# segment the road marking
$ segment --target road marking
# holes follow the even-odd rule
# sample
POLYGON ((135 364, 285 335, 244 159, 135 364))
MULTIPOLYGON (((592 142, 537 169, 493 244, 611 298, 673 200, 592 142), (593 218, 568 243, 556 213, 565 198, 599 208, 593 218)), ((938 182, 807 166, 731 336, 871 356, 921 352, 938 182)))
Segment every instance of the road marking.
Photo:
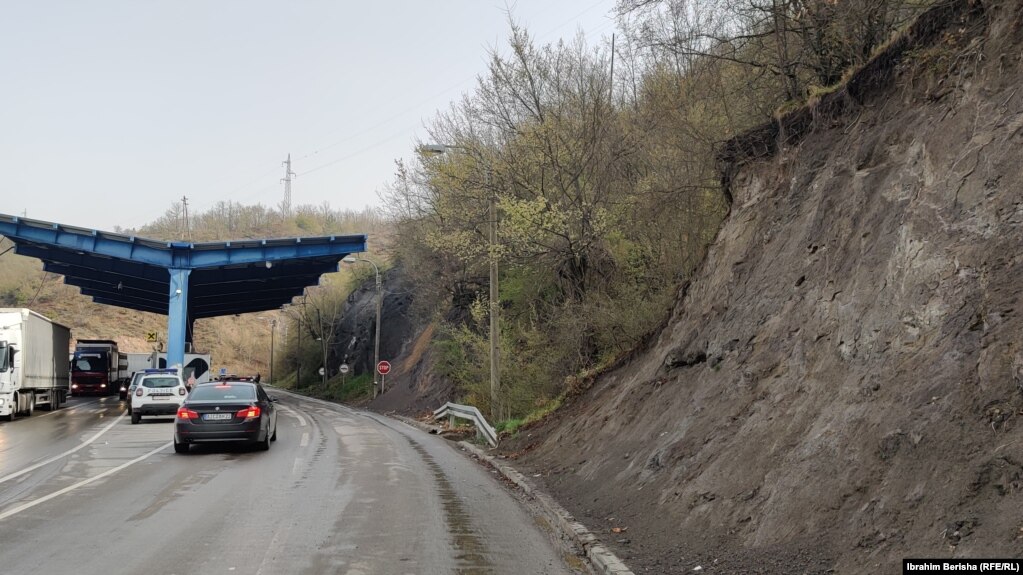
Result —
POLYGON ((283 406, 279 406, 279 408, 289 414, 298 419, 300 426, 303 427, 307 426, 307 422, 303 416, 297 412, 289 408, 283 406))
POLYGON ((76 447, 19 471, 0 477, 0 483, 2 483, 25 474, 76 452, 92 443, 115 425, 126 415, 123 411, 117 418, 93 436, 76 447))
POLYGON ((303 462, 303 458, 296 458, 293 467, 292 474, 296 474, 301 466, 303 462))
POLYGON ((84 486, 124 469, 129 466, 146 459, 155 454, 167 448, 172 446, 173 442, 169 442, 137 458, 92 477, 20 506, 0 514, 0 521, 45 502, 84 486))
POLYGON ((42 415, 34 416, 36 419, 60 413, 74 413, 75 409, 82 406, 87 405, 91 403, 95 403, 100 401, 100 399, 96 399, 91 401, 74 405, 68 406, 64 409, 60 409, 51 411, 42 415))
POLYGON ((308 446, 309 442, 309 434, 308 432, 304 432, 301 439, 300 446, 300 447, 304 447, 308 446))

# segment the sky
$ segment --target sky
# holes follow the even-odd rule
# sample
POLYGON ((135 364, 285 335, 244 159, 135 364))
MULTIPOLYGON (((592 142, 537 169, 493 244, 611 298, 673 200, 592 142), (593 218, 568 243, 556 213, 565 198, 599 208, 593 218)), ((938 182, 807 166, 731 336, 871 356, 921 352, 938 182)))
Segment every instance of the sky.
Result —
POLYGON ((615 30, 612 0, 528 0, 508 1, 470 0, 345 2, 340 0, 74 0, 5 2, 0 34, 0 213, 102 230, 137 227, 157 219, 185 196, 191 213, 207 210, 222 200, 276 207, 283 198, 284 159, 291 154, 295 174, 291 205, 329 203, 332 208, 360 210, 382 205, 378 192, 394 179, 395 160, 412 158, 415 142, 428 139, 424 125, 474 87, 477 77, 485 72, 490 49, 507 54, 508 12, 541 44, 583 33, 591 46, 606 41, 615 30))

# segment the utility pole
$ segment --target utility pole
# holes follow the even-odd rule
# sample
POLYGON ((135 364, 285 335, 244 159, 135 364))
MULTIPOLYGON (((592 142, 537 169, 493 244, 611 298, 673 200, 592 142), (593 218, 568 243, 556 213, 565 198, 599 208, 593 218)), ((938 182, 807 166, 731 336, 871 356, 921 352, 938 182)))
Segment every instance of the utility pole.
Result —
MULTIPOLYGON (((493 190, 489 190, 490 194, 489 208, 490 218, 489 243, 490 267, 490 353, 491 371, 490 375, 491 391, 491 417, 495 419, 499 417, 500 412, 498 402, 500 380, 499 373, 499 337, 498 320, 499 304, 498 265, 496 249, 497 243, 497 201, 493 190)), ((491 173, 489 167, 486 176, 487 187, 490 188, 491 173)))
POLYGON ((323 323, 320 309, 317 307, 318 330, 320 335, 322 354, 322 367, 321 382, 324 389, 326 389, 327 373, 328 366, 327 365, 327 340, 323 323))
POLYGON ((290 153, 289 153, 285 162, 282 164, 286 166, 286 170, 285 177, 281 179, 285 183, 284 199, 282 202, 281 207, 282 215, 286 216, 290 216, 291 212, 292 189, 291 186, 292 180, 296 175, 292 170, 290 153))
POLYGON ((184 238, 191 239, 190 228, 188 216, 188 200, 186 196, 182 196, 182 204, 183 216, 181 230, 180 229, 181 237, 184 238))
POLYGON ((270 380, 271 384, 276 384, 274 377, 274 344, 275 334, 277 323, 277 319, 271 319, 271 339, 270 370, 270 380))

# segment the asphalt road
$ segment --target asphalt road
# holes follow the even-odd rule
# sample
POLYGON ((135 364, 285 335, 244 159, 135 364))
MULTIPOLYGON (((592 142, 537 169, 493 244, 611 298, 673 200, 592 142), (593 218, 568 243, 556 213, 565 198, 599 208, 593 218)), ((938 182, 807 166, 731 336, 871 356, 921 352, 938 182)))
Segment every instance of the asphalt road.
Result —
POLYGON ((172 418, 147 420, 132 426, 118 398, 74 399, 66 408, 0 424, 0 574, 114 574, 181 575, 198 573, 399 575, 464 574, 552 574, 575 573, 540 522, 497 482, 495 475, 458 453, 449 442, 389 419, 275 391, 280 409, 278 440, 267 453, 229 446, 197 446, 187 456, 172 453, 172 418))

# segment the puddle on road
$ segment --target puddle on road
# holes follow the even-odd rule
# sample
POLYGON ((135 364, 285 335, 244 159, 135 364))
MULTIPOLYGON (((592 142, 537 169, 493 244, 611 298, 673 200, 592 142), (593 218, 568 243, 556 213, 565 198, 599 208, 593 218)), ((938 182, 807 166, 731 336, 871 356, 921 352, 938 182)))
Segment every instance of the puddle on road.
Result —
POLYGON ((421 456, 429 469, 433 472, 444 510, 447 527, 457 551, 455 573, 462 575, 483 575, 492 574, 495 570, 486 555, 486 546, 473 530, 469 516, 442 469, 422 446, 409 439, 410 444, 421 456))

